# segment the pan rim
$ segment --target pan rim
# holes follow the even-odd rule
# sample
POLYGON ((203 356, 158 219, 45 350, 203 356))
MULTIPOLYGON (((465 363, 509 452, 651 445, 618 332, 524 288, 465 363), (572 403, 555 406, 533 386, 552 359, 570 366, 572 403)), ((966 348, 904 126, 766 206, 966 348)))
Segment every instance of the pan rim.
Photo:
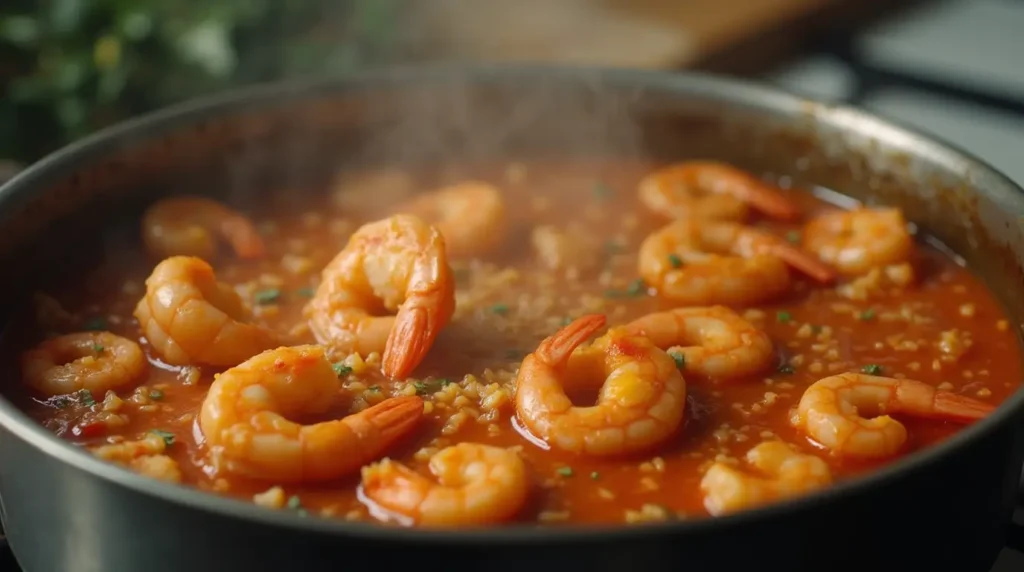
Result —
MULTIPOLYGON (((321 92, 332 93, 453 78, 467 82, 585 78, 599 78, 617 87, 654 88, 683 97, 707 96, 731 105, 771 113, 808 114, 816 121, 841 130, 897 142, 897 146, 962 166, 965 173, 982 178, 997 200, 1014 203, 1024 212, 1024 190, 985 161, 925 131, 849 105, 824 102, 751 81, 694 72, 671 72, 603 67, 530 64, 438 65, 381 69, 339 78, 276 82, 248 87, 184 102, 111 126, 49 154, 0 186, 0 216, 42 188, 133 140, 152 140, 212 116, 271 106, 275 103, 310 98, 321 92)), ((55 459, 90 475, 160 500, 225 517, 304 532, 416 544, 443 542, 458 545, 544 545, 647 537, 651 534, 707 534, 803 512, 843 496, 867 494, 893 480, 924 471, 1024 416, 1024 387, 1020 387, 987 418, 961 430, 943 442, 910 454, 884 467, 805 496, 727 516, 635 526, 613 525, 542 528, 527 524, 477 530, 436 530, 385 527, 372 523, 305 517, 287 511, 269 510, 244 501, 223 497, 190 487, 145 478, 119 466, 102 461, 81 448, 64 441, 24 414, 10 401, 0 394, 0 426, 28 444, 55 459)))

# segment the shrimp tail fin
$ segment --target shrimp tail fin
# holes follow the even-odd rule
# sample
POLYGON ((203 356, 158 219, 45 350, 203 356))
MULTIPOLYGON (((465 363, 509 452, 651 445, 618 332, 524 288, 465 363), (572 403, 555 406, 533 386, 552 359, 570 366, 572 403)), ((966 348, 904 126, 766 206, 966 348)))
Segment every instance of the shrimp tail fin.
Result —
POLYGON ((607 318, 601 314, 583 315, 567 325, 554 334, 544 340, 539 346, 535 354, 549 365, 555 365, 567 363, 568 359, 576 348, 583 343, 595 332, 604 326, 607 318))
POLYGON ((383 446, 389 445, 394 441, 410 432, 422 417, 424 404, 423 399, 417 396, 400 396, 398 397, 390 398, 363 411, 359 414, 377 430, 381 436, 380 441, 383 446))
POLYGON ((786 245, 773 249, 772 254, 776 255, 788 265, 796 269, 822 284, 828 284, 835 280, 835 273, 832 268, 825 264, 809 253, 786 245))
POLYGON ((968 422, 982 419, 996 409, 994 405, 954 393, 941 391, 935 393, 934 404, 934 413, 936 417, 953 421, 968 422))
POLYGON ((221 231, 231 245, 236 254, 242 259, 257 259, 263 257, 265 253, 265 245, 256 228, 245 217, 229 217, 221 223, 221 231))
POLYGON ((752 188, 749 192, 736 194, 755 209, 773 218, 784 221, 794 221, 801 213, 799 207, 774 188, 757 186, 752 188))
POLYGON ((426 308, 418 307, 412 308, 403 308, 397 315, 391 332, 387 339, 382 359, 382 372, 391 379, 399 379, 407 377, 421 362, 430 348, 437 334, 437 329, 430 326, 430 313, 426 308))

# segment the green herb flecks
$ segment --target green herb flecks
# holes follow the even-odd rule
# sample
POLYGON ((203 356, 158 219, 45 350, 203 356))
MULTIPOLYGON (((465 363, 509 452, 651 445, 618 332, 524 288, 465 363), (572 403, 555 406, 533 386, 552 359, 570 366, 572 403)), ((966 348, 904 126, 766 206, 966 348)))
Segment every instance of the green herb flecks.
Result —
POLYGON ((801 232, 794 230, 786 233, 785 237, 787 241, 793 244, 799 244, 801 240, 801 232))
POLYGON ((92 394, 89 390, 83 389, 74 393, 75 398, 78 403, 87 407, 90 407, 96 404, 96 402, 92 394))
POLYGON ((883 369, 881 365, 875 364, 868 364, 861 368, 862 373, 870 375, 881 375, 883 369))
POLYGON ((151 389, 148 395, 150 399, 158 401, 164 399, 164 394, 162 390, 156 389, 151 389))
POLYGON ((507 315, 510 309, 508 305, 503 303, 498 303, 491 306, 490 311, 495 314, 500 315, 507 315))
POLYGON ((591 480, 598 480, 600 476, 598 472, 596 471, 592 471, 590 474, 590 475, 591 480))
POLYGON ((149 431, 149 432, 161 438, 164 442, 167 447, 172 446, 175 442, 175 435, 169 432, 157 429, 153 429, 149 431))
POLYGON ((788 363, 784 363, 778 367, 778 373, 788 375, 795 374, 795 367, 788 363))
POLYGON ((255 303, 259 305, 269 305, 277 302, 281 295, 281 291, 278 289, 267 289, 255 293, 254 298, 255 303))
POLYGON ((348 366, 343 363, 339 362, 340 363, 334 363, 332 366, 335 372, 339 377, 346 376, 352 373, 352 367, 348 366))
POLYGON ((874 309, 868 309, 863 311, 858 315, 859 319, 863 321, 869 321, 875 318, 876 314, 874 309))
POLYGON ((680 256, 673 254, 668 255, 668 261, 672 268, 677 269, 683 267, 683 262, 680 256))
POLYGON ((290 510, 296 511, 299 516, 305 516, 308 514, 306 510, 302 505, 300 497, 297 495, 293 495, 286 501, 286 507, 290 510))
POLYGON ((685 369, 685 356, 680 352, 673 351, 668 354, 675 362, 677 368, 681 370, 685 369))
POLYGON ((295 294, 300 297, 305 298, 311 298, 315 293, 313 288, 307 287, 296 290, 295 294))
POLYGON ((568 466, 564 466, 557 469, 558 474, 564 477, 571 477, 574 473, 572 468, 568 466))
POLYGON ((792 315, 787 311, 778 311, 776 314, 776 318, 779 323, 789 323, 792 319, 792 315))

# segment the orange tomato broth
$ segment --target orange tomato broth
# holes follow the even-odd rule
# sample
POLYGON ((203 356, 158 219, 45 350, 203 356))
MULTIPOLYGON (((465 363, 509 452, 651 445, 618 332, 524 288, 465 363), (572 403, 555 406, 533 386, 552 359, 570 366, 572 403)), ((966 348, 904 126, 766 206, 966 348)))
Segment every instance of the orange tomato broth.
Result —
MULTIPOLYGON (((595 459, 543 449, 517 432, 513 401, 506 401, 493 421, 466 421, 451 435, 440 433, 453 410, 429 412, 415 432, 387 454, 428 474, 425 463, 412 457, 425 446, 470 442, 520 447, 532 480, 531 497, 519 520, 553 525, 636 522, 653 519, 707 517, 699 485, 703 471, 716 459, 726 459, 745 469, 744 453, 762 440, 779 439, 826 460, 838 481, 895 461, 855 462, 833 456, 790 425, 790 412, 807 386, 828 374, 878 367, 882 375, 901 375, 998 405, 1019 387, 1022 359, 1013 328, 984 284, 948 254, 917 237, 914 261, 916 284, 854 301, 793 271, 794 285, 785 296, 738 311, 767 332, 776 346, 776 367, 759 375, 726 383, 712 383, 686 375, 688 400, 684 425, 671 440, 646 453, 613 459, 595 459), (968 333, 972 344, 958 359, 943 361, 942 332, 968 333)), ((505 192, 510 229, 502 247, 471 263, 453 262, 460 293, 512 269, 521 277, 504 286, 476 291, 473 307, 444 330, 425 361, 412 374, 426 400, 446 380, 459 381, 467 374, 511 383, 521 358, 567 319, 591 312, 606 314, 611 325, 673 306, 638 281, 636 253, 642 239, 669 221, 648 211, 636 200, 636 183, 649 169, 639 165, 577 162, 504 166, 422 173, 343 191, 340 184, 296 205, 286 190, 256 201, 230 205, 250 215, 262 230, 269 254, 260 261, 240 261, 225 249, 212 263, 220 280, 238 286, 258 315, 255 321, 286 332, 302 325, 302 310, 319 278, 319 271, 345 244, 348 234, 362 224, 394 213, 406 179, 415 193, 473 177, 493 183, 505 192), (542 223, 562 229, 570 222, 583 231, 593 269, 566 272, 545 270, 531 246, 531 231, 542 223), (312 263, 308 272, 291 273, 281 267, 285 256, 312 263)), ((162 364, 141 339, 152 365, 140 384, 158 407, 146 412, 130 400, 134 387, 119 391, 127 424, 92 435, 75 435, 91 408, 74 404, 61 408, 26 389, 13 396, 35 419, 74 444, 93 446, 157 429, 175 435, 168 453, 179 463, 186 485, 244 499, 280 484, 291 500, 286 507, 333 518, 374 519, 357 495, 358 475, 325 483, 292 485, 212 473, 204 446, 196 443, 194 419, 216 370, 202 367, 198 383, 187 384, 177 369, 162 364)), ((136 224, 120 233, 124 243, 99 252, 93 272, 49 292, 74 314, 136 341, 142 338, 132 312, 144 291, 144 280, 156 262, 142 251, 136 224)), ((830 205, 802 188, 783 192, 805 212, 802 221, 782 224, 754 214, 750 223, 784 236, 801 230, 802 223, 830 205)), ((951 423, 901 417, 910 435, 903 452, 914 451, 946 439, 962 427, 951 423)), ((348 379, 390 394, 407 385, 368 373, 348 379)), ((331 415, 347 415, 354 396, 345 389, 331 415)), ((17 350, 40 341, 33 338, 13 340, 17 350)), ((315 342, 308 330, 299 341, 315 342)), ((579 404, 595 397, 573 396, 579 404)))

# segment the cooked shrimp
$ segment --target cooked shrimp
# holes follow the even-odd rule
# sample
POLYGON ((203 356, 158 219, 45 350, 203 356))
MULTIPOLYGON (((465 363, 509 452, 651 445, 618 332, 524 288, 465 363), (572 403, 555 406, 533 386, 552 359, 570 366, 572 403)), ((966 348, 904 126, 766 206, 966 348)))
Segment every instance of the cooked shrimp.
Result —
POLYGON ((422 361, 440 331, 449 321, 455 309, 454 280, 447 259, 445 240, 436 228, 411 215, 398 215, 362 226, 351 238, 347 245, 323 270, 321 283, 305 310, 311 330, 319 341, 339 353, 358 353, 362 355, 383 351, 383 373, 392 378, 405 377, 422 361), (382 310, 398 312, 393 316, 374 315, 382 310))
POLYGON ((647 337, 658 347, 681 355, 683 371, 715 379, 729 379, 752 375, 768 367, 774 355, 773 344, 766 333, 758 329, 730 309, 722 306, 681 308, 648 314, 624 326, 627 331, 647 337))
POLYGON ((822 379, 813 384, 804 392, 792 422, 835 455, 855 457, 886 457, 896 454, 907 440, 907 432, 904 426, 888 414, 895 414, 965 423, 981 419, 996 408, 992 405, 958 394, 939 390, 920 381, 882 377, 853 373, 846 373, 822 379), (878 417, 864 417, 876 413, 878 417))
POLYGON ((164 454, 166 449, 166 442, 164 438, 154 433, 149 433, 142 439, 105 445, 96 448, 91 451, 98 457, 108 461, 124 465, 141 475, 160 480, 177 483, 182 481, 182 474, 179 466, 174 459, 164 454))
POLYGON ((226 241, 239 257, 247 259, 260 258, 265 252, 264 242, 252 222, 241 214, 214 200, 201 197, 184 196, 164 199, 149 207, 142 217, 142 237, 147 250, 153 257, 162 258, 173 256, 195 256, 206 259, 214 259, 218 250, 218 241, 226 241))
POLYGON ((761 476, 747 474, 726 463, 718 462, 712 465, 701 480, 700 487, 705 496, 704 505, 710 514, 717 516, 755 507, 797 496, 829 485, 832 481, 831 471, 825 461, 815 456, 798 453, 781 441, 769 441, 759 444, 747 452, 746 460, 761 476))
POLYGON ((46 340, 21 356, 22 377, 31 387, 49 396, 73 393, 84 389, 90 391, 94 398, 99 399, 108 390, 122 388, 139 379, 145 372, 148 365, 143 351, 136 342, 108 332, 84 332, 64 335, 46 340))
POLYGON ((247 313, 240 296, 228 285, 217 281, 211 266, 200 258, 177 256, 165 259, 157 265, 146 281, 146 293, 135 308, 134 315, 151 347, 165 362, 175 365, 233 366, 263 351, 281 345, 282 337, 272 330, 243 321, 247 313))
POLYGON ((437 228, 445 238, 448 255, 453 258, 467 258, 484 255, 496 247, 504 240, 507 227, 507 218, 504 201, 501 192, 489 183, 470 181, 417 196, 402 211, 420 217, 437 228))
POLYGON ((813 257, 788 244, 784 239, 735 223, 725 222, 702 222, 686 219, 676 221, 648 236, 640 247, 638 269, 641 276, 667 298, 684 305, 740 305, 757 303, 781 294, 789 287, 790 279, 787 264, 822 282, 827 282, 833 278, 832 270, 813 257))
POLYGON ((323 415, 335 404, 342 384, 320 345, 303 345, 266 351, 216 376, 200 411, 199 425, 208 445, 215 469, 239 475, 282 482, 304 482, 328 480, 354 473, 363 465, 382 456, 387 449, 416 426, 423 413, 423 400, 414 396, 390 398, 358 413, 339 419, 304 426, 288 419, 296 417, 323 415))
POLYGON ((863 274, 875 268, 905 262, 910 256, 913 246, 913 241, 907 229, 907 224, 901 211, 894 208, 862 208, 851 211, 838 211, 819 216, 809 222, 804 230, 803 246, 843 274, 854 275, 863 274))
POLYGON ((525 464, 516 452, 502 448, 472 443, 461 443, 441 450, 431 457, 429 467, 437 482, 389 459, 363 468, 360 494, 371 508, 386 520, 392 518, 408 524, 435 527, 460 527, 504 522, 515 516, 525 504, 530 488, 525 464))
POLYGON ((588 315, 577 319, 545 340, 522 363, 517 377, 516 406, 518 416, 533 436, 559 449, 595 456, 617 455, 642 451, 663 442, 673 434, 683 421, 686 396, 686 384, 671 358, 645 337, 632 335, 625 330, 613 328, 589 347, 574 354, 574 350, 606 323, 603 315, 588 315), (599 383, 601 373, 605 377, 596 405, 588 407, 575 406, 566 394, 564 384, 581 382, 591 384, 599 383))
POLYGON ((638 190, 639 198, 648 208, 656 213, 675 219, 690 218, 741 221, 747 218, 749 206, 771 217, 784 220, 792 220, 800 214, 798 208, 775 188, 736 168, 726 164, 709 161, 689 161, 662 168, 648 175, 640 182, 638 190))

